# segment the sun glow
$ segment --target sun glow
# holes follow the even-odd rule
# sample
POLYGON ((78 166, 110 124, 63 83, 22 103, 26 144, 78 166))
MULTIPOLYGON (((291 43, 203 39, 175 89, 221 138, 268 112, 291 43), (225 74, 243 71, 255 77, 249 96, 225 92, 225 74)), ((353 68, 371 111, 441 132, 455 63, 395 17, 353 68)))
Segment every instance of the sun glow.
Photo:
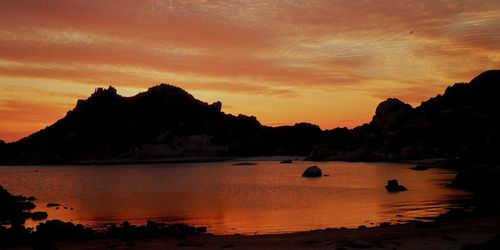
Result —
POLYGON ((468 80, 482 71, 500 66, 500 33, 496 32, 500 21, 500 3, 493 1, 412 1, 362 2, 313 0, 304 5, 303 1, 156 1, 109 2, 93 1, 1 1, 0 7, 0 139, 14 141, 56 121, 75 105, 77 99, 88 97, 96 87, 114 85, 122 95, 131 96, 161 82, 178 85, 205 102, 222 101, 224 112, 254 115, 265 125, 282 125, 305 121, 315 123, 326 129, 341 126, 353 127, 369 121, 378 102, 389 97, 396 97, 415 106, 424 100, 442 91, 447 85, 468 80))

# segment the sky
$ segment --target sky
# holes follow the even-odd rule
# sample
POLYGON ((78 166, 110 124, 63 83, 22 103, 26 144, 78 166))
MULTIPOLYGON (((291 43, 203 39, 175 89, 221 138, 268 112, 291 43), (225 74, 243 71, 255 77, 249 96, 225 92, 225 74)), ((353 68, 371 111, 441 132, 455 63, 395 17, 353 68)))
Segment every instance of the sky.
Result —
POLYGON ((221 100, 225 113, 255 115, 262 124, 274 126, 306 122, 318 124, 323 129, 358 126, 370 120, 378 103, 390 97, 396 97, 414 106, 439 93, 454 82, 467 82, 482 71, 500 67, 500 1, 449 1, 441 0, 407 1, 379 0, 375 1, 319 0, 187 0, 183 1, 167 0, 116 1, 72 0, 1 0, 0 5, 0 140, 15 141, 55 122, 75 106, 78 99, 85 99, 98 87, 114 86, 122 96, 131 96, 160 83, 169 83, 185 89, 197 98, 207 102, 221 100))

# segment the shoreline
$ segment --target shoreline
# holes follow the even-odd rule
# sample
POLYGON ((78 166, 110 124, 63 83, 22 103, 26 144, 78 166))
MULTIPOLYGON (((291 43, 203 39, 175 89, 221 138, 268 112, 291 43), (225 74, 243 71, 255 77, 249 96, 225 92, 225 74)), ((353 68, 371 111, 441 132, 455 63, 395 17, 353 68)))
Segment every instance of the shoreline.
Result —
MULTIPOLYGON (((180 231, 161 231, 147 233, 149 226, 134 232, 135 225, 123 231, 121 227, 116 228, 120 233, 113 229, 116 234, 97 234, 92 238, 77 240, 61 240, 49 244, 57 249, 176 249, 180 248, 199 249, 330 249, 490 249, 500 249, 500 214, 496 206, 482 206, 472 210, 466 209, 450 209, 447 213, 434 217, 423 218, 406 223, 386 224, 382 223, 377 226, 370 227, 360 226, 356 228, 336 228, 316 229, 307 231, 266 234, 245 235, 239 234, 217 235, 204 231, 208 228, 198 231, 198 228, 180 224, 176 224, 180 231)), ((7 247, 4 249, 32 249, 34 245, 26 244, 7 247)), ((153 225, 161 225, 152 222, 153 225)))
POLYGON ((394 163, 420 164, 427 165, 437 168, 446 168, 439 166, 440 162, 457 159, 455 157, 445 158, 415 159, 408 160, 378 161, 373 161, 359 160, 359 161, 335 159, 331 160, 310 160, 305 156, 291 155, 293 156, 283 155, 271 155, 269 156, 259 156, 237 157, 179 157, 164 159, 156 159, 140 160, 136 159, 110 160, 83 161, 79 162, 51 163, 13 164, 15 163, 7 164, 0 163, 0 166, 57 166, 72 165, 76 166, 99 165, 123 165, 156 164, 194 163, 230 162, 253 161, 278 161, 289 160, 315 163, 328 162, 358 162, 375 163, 379 162, 394 163))
POLYGON ((299 161, 318 162, 322 161, 313 161, 305 160, 305 156, 272 155, 273 156, 260 156, 238 157, 180 157, 164 159, 133 160, 129 159, 119 160, 108 160, 86 161, 77 162, 55 163, 44 163, 22 164, 6 164, 0 163, 0 166, 57 166, 72 165, 76 166, 99 165, 125 165, 148 164, 164 164, 187 163, 201 163, 224 162, 256 161, 277 161, 290 160, 299 161))
MULTIPOLYGON (((121 239, 99 239, 82 242, 58 242, 55 246, 61 249, 174 249, 186 247, 190 249, 270 249, 362 249, 490 249, 488 248, 475 248, 496 237, 500 231, 500 215, 495 215, 466 218, 454 218, 435 222, 409 223, 405 224, 352 229, 321 229, 301 232, 274 234, 252 235, 230 235, 194 234, 181 237, 163 236, 150 238, 119 240, 121 239)), ((12 249, 29 249, 26 247, 18 247, 12 249)))

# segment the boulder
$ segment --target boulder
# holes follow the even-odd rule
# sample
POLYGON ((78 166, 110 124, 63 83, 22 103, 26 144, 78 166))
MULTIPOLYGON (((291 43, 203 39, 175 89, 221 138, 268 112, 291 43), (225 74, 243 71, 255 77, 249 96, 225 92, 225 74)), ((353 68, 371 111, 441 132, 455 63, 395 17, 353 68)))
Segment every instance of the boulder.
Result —
POLYGON ((48 207, 58 207, 61 205, 58 203, 49 203, 45 206, 48 207))
POLYGON ((407 188, 402 185, 400 185, 396 179, 392 179, 394 180, 388 180, 388 182, 386 186, 385 187, 388 192, 392 192, 407 191, 407 188))
POLYGON ((35 221, 37 221, 44 220, 48 218, 48 214, 47 212, 39 211, 37 212, 32 212, 30 215, 31 219, 35 221))
MULTIPOLYGON (((26 219, 31 218, 31 213, 30 211, 36 207, 34 203, 28 200, 28 197, 17 195, 13 195, 0 185, 0 226, 6 226, 17 227, 24 225, 26 219)), ((0 231, 2 228, 0 227, 0 231)), ((1 244, 1 238, 0 241, 1 244)))
POLYGON ((309 167, 303 172, 302 177, 321 177, 323 176, 322 171, 319 167, 315 166, 310 166, 312 167, 309 167))
POLYGON ((385 137, 389 137, 396 136, 398 131, 400 130, 402 126, 407 120, 408 115, 411 113, 412 109, 411 105, 405 103, 395 98, 390 98, 385 101, 379 104, 376 109, 375 116, 373 117, 372 124, 379 128, 385 137))

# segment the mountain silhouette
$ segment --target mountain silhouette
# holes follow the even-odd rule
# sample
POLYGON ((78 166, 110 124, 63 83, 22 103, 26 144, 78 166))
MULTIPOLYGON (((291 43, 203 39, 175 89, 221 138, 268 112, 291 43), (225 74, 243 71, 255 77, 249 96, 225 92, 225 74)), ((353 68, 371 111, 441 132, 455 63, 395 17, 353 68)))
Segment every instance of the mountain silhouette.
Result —
POLYGON ((458 83, 447 88, 444 94, 431 98, 415 108, 395 98, 390 98, 378 105, 370 122, 352 129, 340 128, 322 131, 318 126, 307 123, 299 123, 292 126, 269 127, 263 125, 253 116, 227 114, 221 111, 222 104, 218 102, 210 104, 198 100, 182 89, 168 84, 160 84, 132 97, 119 96, 113 87, 99 88, 87 99, 78 101, 76 107, 63 118, 52 125, 16 142, 10 143, 0 143, 0 164, 46 164, 136 162, 186 160, 190 161, 219 159, 223 157, 236 157, 266 155, 308 155, 308 160, 391 161, 412 159, 461 157, 496 162, 496 154, 500 147, 499 120, 500 101, 498 97, 500 88, 500 70, 490 70, 479 75, 468 83, 458 83))
POLYGON ((79 100, 75 108, 62 119, 48 127, 16 142, 0 146, 2 163, 7 164, 57 164, 90 162, 168 160, 189 158, 186 160, 209 159, 218 157, 237 156, 270 155, 282 154, 291 155, 307 155, 321 134, 320 127, 302 122, 293 126, 271 127, 263 126, 252 116, 224 114, 221 110, 222 104, 218 102, 208 104, 198 100, 182 89, 171 85, 162 84, 150 88, 145 92, 129 97, 118 96, 115 88, 99 88, 86 100, 79 100), (288 136, 293 135, 293 139, 288 136))
POLYGON ((500 97, 500 70, 491 70, 482 73, 467 83, 458 83, 448 87, 442 95, 438 95, 424 102, 419 106, 414 108, 397 99, 390 98, 379 104, 372 120, 368 123, 350 130, 346 129, 335 129, 326 131, 322 143, 316 146, 309 156, 310 160, 392 161, 397 160, 435 158, 464 157, 479 159, 483 161, 493 161, 497 158, 496 153, 500 147, 500 97))

